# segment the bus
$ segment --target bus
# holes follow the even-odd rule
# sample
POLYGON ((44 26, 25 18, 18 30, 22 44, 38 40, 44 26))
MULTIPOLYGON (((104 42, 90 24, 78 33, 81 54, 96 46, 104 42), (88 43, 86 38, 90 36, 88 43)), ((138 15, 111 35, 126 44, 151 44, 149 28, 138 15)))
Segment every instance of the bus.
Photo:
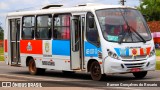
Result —
POLYGON ((45 73, 45 69, 58 70, 66 72, 81 72, 90 73, 92 80, 102 80, 106 75, 111 74, 117 74, 132 73, 135 78, 144 78, 147 74, 148 71, 154 71, 156 62, 155 49, 153 39, 150 31, 145 20, 139 11, 134 8, 126 6, 116 5, 94 4, 85 4, 72 7, 64 7, 61 5, 49 5, 39 10, 27 11, 23 11, 8 13, 6 20, 6 28, 4 38, 4 44, 5 48, 4 51, 5 63, 11 66, 17 66, 28 67, 30 74, 34 75, 41 74, 45 73))

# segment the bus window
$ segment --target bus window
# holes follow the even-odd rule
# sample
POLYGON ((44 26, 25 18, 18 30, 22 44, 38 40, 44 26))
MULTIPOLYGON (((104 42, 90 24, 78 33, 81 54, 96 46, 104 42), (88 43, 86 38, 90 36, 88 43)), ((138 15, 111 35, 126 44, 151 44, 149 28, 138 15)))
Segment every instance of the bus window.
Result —
POLYGON ((37 26, 36 33, 35 36, 36 34, 36 39, 51 39, 51 25, 52 21, 51 18, 52 20, 52 15, 40 15, 42 16, 37 16, 36 21, 37 19, 37 25, 36 23, 37 26))
POLYGON ((87 25, 86 36, 87 40, 97 46, 99 46, 100 42, 99 44, 99 37, 97 27, 95 22, 94 17, 92 13, 88 13, 87 16, 87 25))
POLYGON ((23 24, 22 35, 22 39, 33 39, 34 37, 35 21, 35 17, 33 16, 27 16, 23 17, 23 24))
POLYGON ((70 15, 68 14, 65 15, 65 14, 61 15, 55 15, 54 18, 54 28, 53 35, 54 39, 67 40, 71 39, 70 38, 70 15))

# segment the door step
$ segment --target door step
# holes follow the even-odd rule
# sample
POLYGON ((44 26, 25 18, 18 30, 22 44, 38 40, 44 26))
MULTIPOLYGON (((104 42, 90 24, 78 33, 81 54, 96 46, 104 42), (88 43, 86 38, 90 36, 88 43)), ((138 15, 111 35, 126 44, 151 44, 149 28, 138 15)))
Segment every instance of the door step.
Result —
POLYGON ((12 63, 11 66, 20 67, 21 67, 21 64, 18 64, 12 63))
POLYGON ((87 70, 81 70, 83 69, 77 70, 74 69, 73 71, 80 72, 85 72, 87 70))

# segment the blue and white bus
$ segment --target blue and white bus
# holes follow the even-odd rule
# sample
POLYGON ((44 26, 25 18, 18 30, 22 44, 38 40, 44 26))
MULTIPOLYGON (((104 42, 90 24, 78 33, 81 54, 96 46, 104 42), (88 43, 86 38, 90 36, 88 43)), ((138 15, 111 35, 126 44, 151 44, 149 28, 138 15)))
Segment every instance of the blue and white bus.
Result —
POLYGON ((20 66, 29 67, 30 74, 40 74, 44 73, 46 69, 59 70, 64 71, 77 72, 81 71, 82 72, 90 73, 93 80, 101 80, 105 75, 110 74, 132 73, 137 78, 142 78, 146 76, 148 71, 155 70, 155 61, 156 63, 155 49, 152 36, 146 22, 140 12, 134 8, 124 6, 116 5, 87 4, 74 7, 62 7, 62 5, 49 5, 40 10, 18 12, 8 13, 6 21, 6 28, 4 38, 5 48, 4 52, 5 60, 6 64, 14 66, 20 66), (48 7, 52 6, 52 8, 48 7))

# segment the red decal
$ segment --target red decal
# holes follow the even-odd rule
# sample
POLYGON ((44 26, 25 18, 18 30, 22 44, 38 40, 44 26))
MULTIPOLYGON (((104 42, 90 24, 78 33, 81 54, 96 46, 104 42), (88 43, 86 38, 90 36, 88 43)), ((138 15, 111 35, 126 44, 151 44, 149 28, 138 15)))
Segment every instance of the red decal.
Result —
POLYGON ((8 53, 8 46, 7 39, 5 39, 4 41, 4 45, 5 49, 4 47, 6 53, 7 51, 8 53))
POLYGON ((21 40, 20 43, 20 49, 21 53, 30 54, 42 54, 42 40, 21 40))
POLYGON ((132 52, 133 55, 136 55, 137 54, 137 50, 135 49, 133 49, 132 52))
POLYGON ((140 48, 140 55, 144 55, 144 49, 142 48, 140 48))
POLYGON ((147 47, 146 50, 147 48, 147 55, 150 55, 151 47, 147 47))

